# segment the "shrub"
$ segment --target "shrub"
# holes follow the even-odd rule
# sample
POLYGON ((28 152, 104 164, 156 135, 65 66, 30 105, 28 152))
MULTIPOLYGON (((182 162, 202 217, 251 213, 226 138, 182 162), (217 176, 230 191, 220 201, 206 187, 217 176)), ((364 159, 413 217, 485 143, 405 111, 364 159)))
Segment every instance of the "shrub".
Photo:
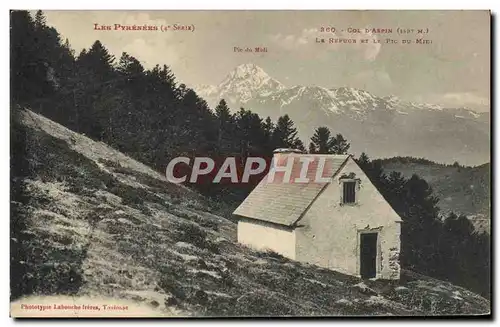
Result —
POLYGON ((114 172, 126 175, 135 175, 136 173, 136 171, 130 168, 126 167, 119 167, 115 169, 114 168, 114 172))
POLYGON ((172 196, 172 198, 170 202, 175 205, 178 205, 182 203, 182 202, 181 198, 176 196, 172 196))
POLYGON ((111 188, 109 191, 114 194, 122 198, 122 204, 127 205, 133 206, 136 205, 142 205, 144 202, 135 189, 122 184, 118 184, 111 188))
POLYGON ((208 294, 205 291, 201 290, 197 290, 193 292, 189 295, 188 301, 191 303, 195 304, 199 304, 203 306, 206 306, 209 300, 208 294))
POLYGON ((215 254, 220 254, 218 246, 214 243, 208 240, 207 239, 207 233, 201 228, 197 225, 193 224, 183 224, 181 228, 178 229, 174 237, 176 241, 188 242, 202 249, 206 249, 215 254))
POLYGON ((276 259, 283 262, 288 261, 288 259, 282 255, 272 250, 268 250, 264 251, 259 251, 255 252, 255 255, 260 258, 269 259, 276 259))
POLYGON ((159 282, 159 286, 165 291, 171 294, 175 300, 167 300, 166 304, 171 305, 179 303, 179 302, 184 300, 187 298, 186 293, 183 288, 172 276, 168 275, 164 276, 162 276, 159 282))
POLYGON ((144 204, 142 205, 140 205, 140 209, 139 209, 143 214, 147 216, 151 216, 152 215, 152 211, 144 204))
POLYGON ((207 233, 203 230, 197 226, 193 224, 184 224, 182 229, 177 231, 179 232, 176 235, 177 240, 180 241, 188 242, 192 244, 201 248, 205 248, 206 242, 207 233))
POLYGON ((82 196, 93 197, 95 193, 95 191, 84 187, 83 185, 79 184, 72 184, 74 185, 70 185, 66 190, 66 192, 67 192, 82 196))
POLYGON ((103 158, 98 158, 98 160, 97 161, 103 164, 108 167, 115 168, 120 168, 121 166, 119 162, 114 161, 103 158))
POLYGON ((84 282, 82 264, 87 254, 87 249, 76 250, 49 248, 42 248, 42 244, 32 244, 33 256, 37 252, 43 254, 30 259, 33 260, 26 264, 30 273, 26 280, 26 294, 67 294, 71 295, 76 294, 84 282))

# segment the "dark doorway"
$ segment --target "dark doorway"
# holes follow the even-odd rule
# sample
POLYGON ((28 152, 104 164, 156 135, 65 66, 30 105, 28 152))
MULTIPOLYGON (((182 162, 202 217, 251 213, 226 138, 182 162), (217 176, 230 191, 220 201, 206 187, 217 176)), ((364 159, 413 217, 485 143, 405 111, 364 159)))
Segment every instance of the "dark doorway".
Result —
POLYGON ((367 279, 376 277, 377 251, 377 241, 378 233, 362 233, 360 241, 360 270, 361 278, 367 279))

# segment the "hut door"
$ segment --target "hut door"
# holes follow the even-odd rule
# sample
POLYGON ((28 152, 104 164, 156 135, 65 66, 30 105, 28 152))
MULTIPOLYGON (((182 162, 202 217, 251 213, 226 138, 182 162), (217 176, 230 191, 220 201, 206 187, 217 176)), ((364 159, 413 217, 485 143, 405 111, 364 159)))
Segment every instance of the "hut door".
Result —
POLYGON ((377 241, 378 233, 362 233, 360 241, 360 272, 361 278, 367 279, 376 277, 377 251, 377 241))

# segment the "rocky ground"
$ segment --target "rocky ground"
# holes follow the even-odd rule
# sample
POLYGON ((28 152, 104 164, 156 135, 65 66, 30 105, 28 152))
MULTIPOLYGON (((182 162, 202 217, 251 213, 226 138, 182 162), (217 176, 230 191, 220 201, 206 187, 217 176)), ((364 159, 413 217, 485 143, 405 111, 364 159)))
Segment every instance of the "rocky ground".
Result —
POLYGON ((27 228, 23 233, 30 236, 23 246, 28 250, 28 260, 22 263, 29 275, 25 277, 31 284, 34 294, 17 300, 14 305, 52 296, 64 296, 74 302, 80 299, 112 299, 148 308, 144 314, 154 316, 296 316, 484 314, 490 311, 489 301, 461 287, 406 271, 400 281, 363 281, 357 278, 284 258, 275 253, 256 251, 236 243, 236 225, 223 207, 184 187, 168 183, 162 175, 102 143, 93 141, 39 115, 26 110, 23 120, 28 132, 28 146, 26 150, 32 173, 26 181, 27 201, 14 204, 26 220, 27 228))

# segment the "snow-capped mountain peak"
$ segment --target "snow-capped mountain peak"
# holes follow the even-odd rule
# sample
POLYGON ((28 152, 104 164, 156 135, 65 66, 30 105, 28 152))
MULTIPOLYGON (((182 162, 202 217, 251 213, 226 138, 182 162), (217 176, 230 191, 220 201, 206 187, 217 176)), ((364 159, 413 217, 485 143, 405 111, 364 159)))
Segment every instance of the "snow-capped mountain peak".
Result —
POLYGON ((270 78, 269 76, 263 69, 256 65, 251 63, 245 63, 247 64, 242 64, 238 66, 229 73, 227 77, 232 79, 237 78, 258 78, 263 79, 270 78))
POLYGON ((443 106, 442 108, 440 105, 425 103, 423 103, 409 102, 409 104, 416 108, 421 109, 439 110, 443 110, 443 106))
POLYGON ((318 86, 304 86, 299 85, 276 92, 267 96, 256 97, 252 103, 256 103, 260 105, 268 103, 283 108, 299 104, 305 108, 304 110, 308 110, 315 108, 319 109, 328 115, 335 114, 345 114, 349 116, 360 118, 366 116, 367 112, 374 110, 378 107, 381 99, 366 91, 353 88, 343 87, 333 89, 329 89, 318 86))
POLYGON ((201 97, 206 97, 209 102, 217 102, 221 99, 225 99, 229 104, 236 105, 245 103, 251 99, 260 96, 268 95, 275 92, 285 89, 284 85, 275 79, 271 77, 260 67, 252 63, 246 63, 236 67, 216 86, 203 86, 194 88, 201 97))
POLYGON ((197 84, 199 85, 194 85, 192 88, 196 91, 199 96, 204 97, 209 97, 217 93, 217 87, 213 85, 205 84, 197 84))
POLYGON ((348 87, 340 87, 332 90, 335 98, 338 103, 339 107, 348 108, 357 112, 361 112, 376 109, 379 98, 366 91, 354 88, 348 87))

